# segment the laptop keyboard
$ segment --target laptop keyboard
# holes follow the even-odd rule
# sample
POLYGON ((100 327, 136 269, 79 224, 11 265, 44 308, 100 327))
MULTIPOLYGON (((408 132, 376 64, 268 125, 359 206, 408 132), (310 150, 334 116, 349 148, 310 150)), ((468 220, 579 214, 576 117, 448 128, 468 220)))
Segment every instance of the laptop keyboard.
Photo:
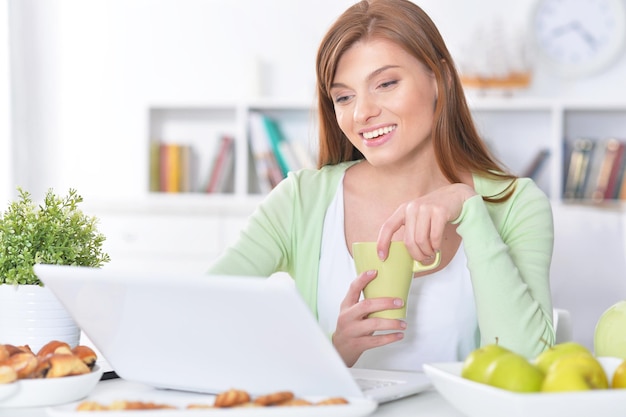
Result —
POLYGON ((388 387, 402 383, 405 381, 393 380, 367 379, 363 378, 356 378, 357 383, 363 392, 368 392, 366 391, 379 388, 388 387))

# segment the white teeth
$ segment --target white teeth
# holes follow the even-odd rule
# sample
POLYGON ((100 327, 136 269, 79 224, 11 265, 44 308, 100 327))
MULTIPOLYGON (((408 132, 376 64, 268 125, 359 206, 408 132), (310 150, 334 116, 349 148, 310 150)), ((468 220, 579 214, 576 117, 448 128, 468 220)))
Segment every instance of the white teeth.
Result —
POLYGON ((362 136, 366 139, 370 139, 375 138, 384 134, 386 134, 394 130, 395 130, 396 126, 392 126, 388 126, 381 128, 375 130, 370 132, 364 132, 362 136))

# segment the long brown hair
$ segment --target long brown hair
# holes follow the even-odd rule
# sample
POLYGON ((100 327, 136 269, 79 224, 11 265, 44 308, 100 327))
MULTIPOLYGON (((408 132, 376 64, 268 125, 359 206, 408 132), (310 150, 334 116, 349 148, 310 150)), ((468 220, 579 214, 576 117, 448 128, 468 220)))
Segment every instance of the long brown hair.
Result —
MULTIPOLYGON (((375 38, 384 39, 394 42, 424 64, 435 76, 439 93, 435 109, 432 135, 434 150, 438 165, 448 180, 453 183, 460 182, 459 172, 467 171, 505 180, 515 180, 515 176, 507 172, 504 168, 491 154, 478 133, 470 113, 460 81, 451 56, 437 28, 429 17, 420 7, 408 0, 363 0, 348 8, 333 24, 323 39, 318 50, 316 65, 319 129, 319 167, 346 161, 362 159, 363 155, 355 148, 340 129, 336 119, 330 88, 333 82, 338 62, 344 53, 358 41, 375 38)), ((512 188, 508 187, 500 196, 484 199, 495 202, 505 200, 511 195, 512 188)))

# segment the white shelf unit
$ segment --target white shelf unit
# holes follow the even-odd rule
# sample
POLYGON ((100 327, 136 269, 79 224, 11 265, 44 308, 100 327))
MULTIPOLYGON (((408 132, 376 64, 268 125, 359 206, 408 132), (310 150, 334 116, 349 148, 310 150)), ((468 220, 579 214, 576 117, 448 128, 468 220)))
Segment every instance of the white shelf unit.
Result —
POLYGON ((470 107, 479 133, 487 143, 497 159, 516 175, 522 175, 532 162, 535 157, 543 150, 549 150, 548 159, 534 180, 550 198, 555 198, 560 195, 559 183, 562 154, 557 139, 560 135, 561 115, 558 105, 552 102, 543 100, 524 100, 516 99, 485 98, 469 100, 470 107))
MULTIPOLYGON (((535 180, 553 201, 560 201, 563 191, 566 162, 566 144, 575 138, 587 137, 597 141, 612 137, 626 140, 626 103, 572 102, 546 99, 469 97, 468 101, 478 129, 498 159, 516 174, 522 175, 539 152, 547 149, 550 155, 535 180)), ((239 199, 252 197, 254 201, 258 200, 249 142, 250 131, 248 125, 249 114, 253 111, 261 112, 276 120, 288 140, 302 140, 313 155, 317 151, 317 126, 313 103, 273 100, 267 99, 247 102, 182 105, 160 105, 150 107, 150 140, 173 141, 190 140, 201 154, 197 182, 203 180, 208 173, 219 136, 225 132, 234 135, 236 139, 235 187, 232 197, 239 199)), ((215 199, 215 195, 204 195, 209 199, 215 199)))
MULTIPOLYGON (((217 103, 168 103, 151 106, 148 110, 150 117, 144 157, 149 158, 148 142, 153 140, 189 142, 201 152, 196 182, 206 180, 218 140, 223 133, 235 136, 235 185, 232 193, 215 194, 197 193, 149 193, 134 203, 122 202, 101 205, 92 211, 102 219, 103 230, 107 236, 107 248, 117 261, 140 267, 146 264, 159 265, 161 269, 199 270, 234 240, 250 214, 264 197, 257 190, 249 139, 250 132, 248 121, 251 112, 258 111, 276 120, 287 140, 300 140, 315 154, 317 147, 317 123, 313 103, 267 99, 247 102, 217 103)), ((573 209, 581 219, 575 225, 556 225, 580 236, 581 243, 598 238, 594 235, 587 238, 589 231, 580 229, 580 225, 598 221, 596 217, 607 217, 606 210, 590 208, 579 213, 577 206, 588 206, 587 202, 574 201, 574 205, 562 200, 565 161, 564 146, 569 139, 584 136, 600 140, 609 136, 626 139, 626 103, 567 102, 539 99, 501 98, 470 98, 469 103, 479 131, 499 159, 516 174, 522 174, 540 150, 548 149, 549 157, 535 181, 552 200, 556 216, 567 216, 573 209)), ((571 275, 568 262, 557 260, 555 264, 559 275, 571 275)), ((621 216, 622 204, 608 204, 617 216, 621 216)), ((566 254, 575 248, 559 243, 556 248, 566 254)))
MULTIPOLYGON (((224 135, 232 135, 235 139, 234 190, 229 195, 239 199, 258 194, 249 140, 250 130, 248 124, 250 112, 260 112, 276 120, 287 140, 297 140, 302 142, 304 146, 312 155, 316 155, 316 143, 317 133, 313 107, 309 104, 298 102, 264 100, 244 103, 214 103, 204 104, 158 105, 148 108, 149 120, 147 155, 152 142, 189 144, 193 147, 196 161, 192 175, 193 193, 201 194, 203 186, 206 182, 215 157, 219 139, 224 135)), ((211 199, 217 195, 205 195, 211 199)))

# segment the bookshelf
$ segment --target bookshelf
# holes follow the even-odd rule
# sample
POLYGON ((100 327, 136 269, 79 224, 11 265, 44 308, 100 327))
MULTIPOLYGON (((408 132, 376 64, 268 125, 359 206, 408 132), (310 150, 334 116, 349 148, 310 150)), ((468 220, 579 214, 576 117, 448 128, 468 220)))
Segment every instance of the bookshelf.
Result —
MULTIPOLYGON (((94 208, 93 212, 102 219, 102 228, 107 236, 107 248, 118 265, 141 268, 148 263, 163 270, 199 272, 226 247, 236 239, 247 218, 262 200, 266 192, 259 187, 251 141, 252 130, 250 121, 256 113, 275 120, 287 141, 297 141, 312 154, 316 154, 317 128, 314 107, 310 102, 267 99, 238 102, 196 103, 161 103, 149 107, 144 159, 148 160, 152 144, 175 142, 189 144, 196 149, 197 164, 194 183, 202 185, 206 182, 221 139, 225 134, 234 137, 234 155, 232 188, 218 193, 207 193, 201 189, 181 193, 151 192, 147 182, 142 198, 130 204, 119 202, 94 208), (157 236, 147 237, 149 230, 159 230, 158 236, 164 236, 167 242, 163 247, 153 243, 159 240, 157 236)), ((559 235, 575 233, 569 243, 557 242, 555 248, 555 275, 574 276, 580 272, 570 270, 570 252, 578 250, 576 242, 588 242, 604 238, 583 226, 602 222, 613 215, 613 223, 622 215, 624 204, 618 199, 598 201, 563 197, 569 162, 570 143, 581 136, 598 143, 609 137, 626 139, 626 102, 617 103, 569 101, 545 99, 482 97, 469 96, 468 101, 479 131, 501 162, 518 175, 524 175, 540 155, 546 156, 534 176, 536 182, 552 201, 557 231, 559 235), (561 219, 575 217, 574 223, 561 224, 561 219)))
POLYGON ((211 199, 217 194, 225 194, 239 199, 264 193, 258 183, 259 179, 255 172, 253 148, 251 142, 252 130, 250 124, 253 114, 260 114, 274 121, 284 138, 291 143, 296 143, 314 162, 316 155, 316 124, 312 106, 306 103, 270 100, 241 103, 213 103, 151 106, 148 110, 148 139, 147 152, 149 160, 148 187, 150 194, 170 194, 167 190, 160 189, 153 185, 155 178, 155 160, 154 147, 170 144, 191 147, 193 156, 190 168, 191 186, 187 191, 180 190, 171 194, 204 194, 211 199), (205 185, 210 181, 210 174, 218 158, 219 144, 225 136, 234 138, 232 173, 233 178, 230 187, 208 195, 205 185))
MULTIPOLYGON (((572 141, 583 136, 595 142, 600 142, 610 137, 626 140, 626 103, 573 102, 544 99, 483 97, 468 96, 468 100, 478 128, 498 159, 517 175, 526 175, 533 164, 538 164, 532 177, 553 201, 587 203, 584 199, 563 198, 572 141)), ((254 152, 251 141, 252 129, 250 123, 253 114, 259 113, 275 121, 287 141, 296 141, 315 159, 317 136, 316 117, 312 103, 269 99, 244 102, 220 103, 171 104, 154 105, 149 108, 148 148, 155 143, 173 143, 190 144, 194 149, 195 165, 193 169, 191 192, 209 200, 215 200, 217 196, 206 194, 203 188, 215 159, 220 139, 227 134, 235 138, 232 187, 220 193, 222 202, 225 196, 240 200, 249 199, 255 203, 267 190, 259 187, 254 162, 254 152)), ((179 194, 170 197, 178 199, 183 196, 179 194)))
MULTIPOLYGON (((497 158, 516 174, 525 176, 533 163, 538 165, 532 177, 553 201, 572 203, 591 203, 587 198, 567 198, 565 192, 572 141, 584 137, 598 144, 611 137, 626 141, 626 103, 574 102, 545 99, 482 97, 469 96, 468 100, 479 131, 488 143, 497 158)), ((274 120, 287 140, 298 142, 315 158, 317 137, 316 116, 311 103, 293 101, 258 100, 250 102, 152 106, 149 110, 149 142, 191 142, 196 149, 197 159, 194 184, 201 184, 207 180, 220 137, 227 133, 235 138, 234 186, 222 194, 239 199, 251 198, 254 202, 267 191, 258 186, 255 170, 250 121, 253 113, 259 113, 274 120)), ((193 192, 204 194, 201 187, 193 192)), ((203 194, 209 200, 216 196, 203 194)), ((617 201, 609 199, 602 203, 617 201)))

